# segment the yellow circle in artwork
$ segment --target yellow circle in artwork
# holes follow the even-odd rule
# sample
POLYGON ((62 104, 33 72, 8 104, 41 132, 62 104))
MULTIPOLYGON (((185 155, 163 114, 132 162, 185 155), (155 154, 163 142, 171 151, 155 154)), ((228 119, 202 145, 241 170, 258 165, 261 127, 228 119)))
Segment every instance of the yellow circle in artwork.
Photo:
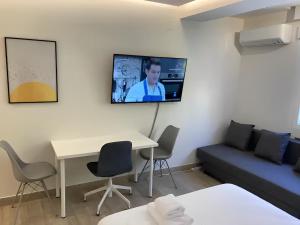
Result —
POLYGON ((56 101, 57 99, 56 93, 54 89, 49 85, 44 83, 38 82, 30 82, 19 85, 11 94, 10 97, 11 102, 39 102, 56 101))

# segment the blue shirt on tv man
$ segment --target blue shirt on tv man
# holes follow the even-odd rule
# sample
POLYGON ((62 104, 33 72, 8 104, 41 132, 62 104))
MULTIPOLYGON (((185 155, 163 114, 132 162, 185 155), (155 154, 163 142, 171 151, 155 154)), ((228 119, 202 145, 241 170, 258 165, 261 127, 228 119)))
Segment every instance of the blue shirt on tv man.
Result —
POLYGON ((161 65, 159 61, 158 60, 150 59, 146 66, 145 71, 145 72, 147 76, 144 80, 138 83, 131 87, 125 99, 125 102, 156 102, 165 101, 165 89, 163 84, 159 82, 159 79, 161 71, 161 65))

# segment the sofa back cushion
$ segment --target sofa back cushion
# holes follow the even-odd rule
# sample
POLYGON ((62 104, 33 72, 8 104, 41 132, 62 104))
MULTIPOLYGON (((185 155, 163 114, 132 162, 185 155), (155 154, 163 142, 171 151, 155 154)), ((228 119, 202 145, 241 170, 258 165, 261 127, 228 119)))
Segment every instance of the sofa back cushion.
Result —
POLYGON ((298 159, 299 157, 300 159, 300 140, 292 139, 291 138, 287 147, 287 149, 283 159, 283 162, 291 165, 295 165, 298 159))
POLYGON ((253 151, 254 151, 259 140, 261 135, 261 130, 255 129, 253 129, 249 142, 248 146, 248 150, 253 151))
MULTIPOLYGON (((300 159, 300 138, 294 138, 296 139, 290 138, 289 143, 286 150, 285 154, 284 154, 282 162, 288 164, 293 165, 294 167, 299 157, 300 159)), ((261 130, 255 129, 253 129, 252 132, 251 137, 249 141, 248 148, 248 150, 253 151, 254 151, 259 140, 261 136, 261 130)))
POLYGON ((266 130, 262 130, 261 132, 261 136, 256 146, 255 151, 255 155, 258 156, 262 157, 278 164, 281 164, 282 162, 283 157, 286 151, 290 138, 290 134, 288 133, 277 133, 266 130))
POLYGON ((236 122, 232 120, 226 134, 225 139, 225 144, 237 148, 241 150, 246 150, 248 147, 249 142, 252 132, 254 125, 248 124, 241 124, 236 122))
POLYGON ((299 158, 296 163, 294 167, 294 171, 298 172, 299 174, 300 170, 300 158, 299 158))

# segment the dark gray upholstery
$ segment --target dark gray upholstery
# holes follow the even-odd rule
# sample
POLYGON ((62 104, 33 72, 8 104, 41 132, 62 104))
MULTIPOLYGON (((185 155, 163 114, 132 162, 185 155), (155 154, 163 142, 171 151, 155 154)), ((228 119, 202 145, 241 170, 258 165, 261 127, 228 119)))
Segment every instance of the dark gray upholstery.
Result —
POLYGON ((249 142, 248 147, 247 149, 251 151, 254 151, 257 144, 259 140, 261 135, 261 131, 256 129, 253 129, 252 132, 249 142))
POLYGON ((121 141, 119 142, 114 142, 105 144, 101 149, 99 156, 98 162, 91 162, 87 164, 88 169, 97 177, 111 177, 132 171, 132 161, 131 157, 132 147, 132 143, 129 141, 121 141))
POLYGON ((278 165, 263 159, 255 156, 253 152, 240 151, 235 148, 220 144, 199 148, 197 151, 197 155, 201 163, 204 170, 222 181, 236 184, 252 192, 291 214, 299 218, 300 216, 300 174, 293 170, 293 165, 286 164, 278 165))
POLYGON ((260 139, 259 140, 255 149, 255 155, 269 160, 278 164, 282 163, 283 156, 286 151, 287 146, 289 142, 290 137, 290 133, 277 133, 266 130, 262 130, 260 139))
POLYGON ((232 120, 226 134, 225 141, 226 144, 237 148, 241 150, 246 150, 248 146, 250 140, 254 125, 246 124, 241 124, 236 122, 232 120))
MULTIPOLYGON (((154 155, 154 160, 156 160, 169 159, 172 155, 172 154, 177 137, 179 130, 179 128, 170 125, 163 131, 162 135, 159 138, 157 142, 159 145, 159 147, 155 148, 154 155)), ((140 151, 140 154, 143 159, 148 160, 150 159, 150 149, 144 149, 140 151)))
POLYGON ((300 158, 298 158, 298 160, 295 165, 294 170, 295 171, 300 173, 300 158))
MULTIPOLYGON (((152 157, 156 160, 160 160, 169 159, 171 157, 171 153, 166 151, 165 149, 158 147, 156 147, 154 153, 154 157, 152 157)), ((143 159, 148 160, 150 159, 150 150, 148 149, 143 149, 140 151, 140 155, 143 159)))
POLYGON ((129 209, 131 205, 130 202, 122 193, 117 190, 122 189, 129 190, 132 194, 132 188, 127 186, 115 185, 112 183, 112 179, 114 176, 123 174, 132 171, 132 162, 131 158, 132 148, 132 143, 129 141, 120 141, 118 142, 113 142, 103 145, 100 151, 99 157, 97 162, 91 162, 87 164, 87 168, 89 169, 91 173, 98 177, 108 177, 108 182, 106 186, 92 190, 84 194, 84 200, 86 201, 88 196, 95 194, 99 192, 105 191, 101 200, 98 205, 97 210, 97 216, 101 215, 100 214, 100 210, 105 200, 108 196, 112 197, 113 192, 123 200, 124 200, 129 209))
POLYGON ((283 158, 283 162, 291 165, 295 165, 298 159, 299 157, 300 159, 300 140, 290 139, 289 143, 287 147, 287 150, 283 158))
MULTIPOLYGON (((166 128, 161 135, 158 140, 159 147, 156 147, 153 152, 153 157, 154 163, 153 170, 155 170, 156 162, 160 163, 159 164, 161 176, 162 176, 162 170, 165 163, 167 167, 170 175, 174 184, 175 188, 177 188, 177 186, 172 175, 172 173, 169 167, 167 160, 168 159, 172 156, 172 154, 177 137, 180 129, 174 126, 170 125, 166 127, 166 128)), ((139 176, 140 179, 140 177, 146 169, 147 165, 150 160, 150 154, 151 149, 144 149, 140 151, 140 155, 144 160, 145 158, 146 162, 139 176)))

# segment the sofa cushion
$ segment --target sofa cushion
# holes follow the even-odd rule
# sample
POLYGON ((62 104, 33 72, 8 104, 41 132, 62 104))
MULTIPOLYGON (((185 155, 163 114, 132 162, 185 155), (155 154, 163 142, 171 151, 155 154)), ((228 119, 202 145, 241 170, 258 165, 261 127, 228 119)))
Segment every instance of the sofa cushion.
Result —
POLYGON ((286 152, 284 156, 283 161, 285 163, 287 163, 291 165, 295 165, 298 159, 299 157, 300 159, 300 140, 292 139, 290 139, 289 144, 288 144, 286 152))
POLYGON ((294 169, 296 172, 300 172, 300 159, 299 157, 294 167, 294 169))
POLYGON ((281 164, 282 162, 283 157, 290 139, 290 134, 286 133, 282 134, 281 133, 277 133, 265 130, 261 130, 261 136, 259 140, 255 149, 255 155, 258 156, 265 158, 269 160, 278 164, 281 164))
MULTIPOLYGON (((283 163, 286 163, 291 165, 295 165, 297 161, 298 158, 300 158, 300 139, 296 138, 294 139, 290 138, 286 151, 283 158, 283 163)), ((258 142, 260 138, 261 134, 262 131, 257 129, 253 129, 249 143, 248 150, 253 151, 254 151, 258 142)))
POLYGON ((261 130, 255 129, 253 129, 249 142, 248 146, 248 150, 253 151, 254 151, 259 140, 261 135, 261 130))
POLYGON ((207 163, 216 168, 221 168, 219 173, 226 172, 231 174, 244 183, 246 183, 250 186, 254 187, 259 192, 267 193, 267 195, 271 195, 275 202, 283 202, 293 208, 295 208, 300 212, 300 173, 295 172, 292 166, 287 164, 279 165, 257 157, 252 152, 238 151, 237 149, 224 145, 211 145, 213 146, 202 147, 197 150, 198 151, 197 155, 203 164, 207 163))
POLYGON ((248 145, 251 135, 254 125, 246 124, 241 124, 236 122, 232 120, 228 129, 227 132, 225 139, 225 142, 227 145, 235 147, 241 150, 246 150, 248 146, 248 145))

